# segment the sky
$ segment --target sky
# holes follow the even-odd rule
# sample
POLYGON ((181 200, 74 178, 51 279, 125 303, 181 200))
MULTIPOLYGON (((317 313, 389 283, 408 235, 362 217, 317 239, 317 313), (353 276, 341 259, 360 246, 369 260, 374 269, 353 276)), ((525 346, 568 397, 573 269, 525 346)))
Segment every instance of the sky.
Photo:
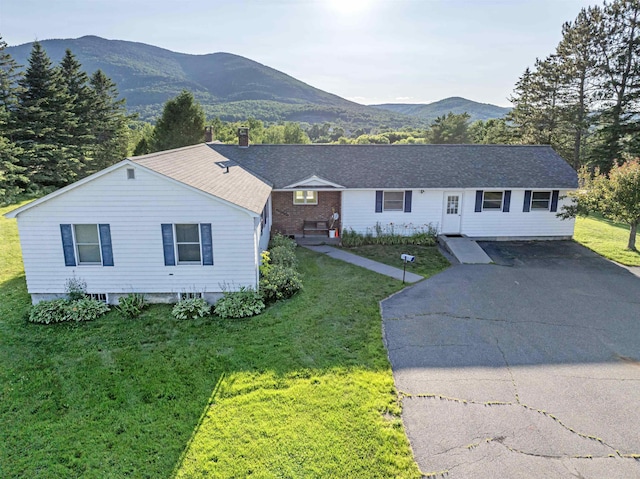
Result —
POLYGON ((75 38, 86 35, 146 43, 174 51, 193 54, 228 52, 246 57, 288 74, 313 86, 359 103, 427 103, 458 95, 478 102, 507 106, 515 83, 526 67, 552 53, 561 37, 562 23, 574 20, 581 8, 602 3, 597 1, 575 0, 199 0, 0 0, 0 34, 10 46, 54 38, 75 38))

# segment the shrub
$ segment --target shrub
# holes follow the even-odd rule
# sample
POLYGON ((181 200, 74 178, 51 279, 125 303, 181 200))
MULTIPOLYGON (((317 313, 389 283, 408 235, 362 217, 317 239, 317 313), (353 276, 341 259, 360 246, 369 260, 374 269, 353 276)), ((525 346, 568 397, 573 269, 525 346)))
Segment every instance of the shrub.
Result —
POLYGON ((138 317, 146 306, 146 303, 142 294, 136 293, 131 293, 126 296, 120 297, 118 300, 119 304, 116 308, 119 313, 126 319, 134 319, 138 317))
POLYGON ((87 285, 85 281, 79 278, 76 278, 75 275, 71 278, 67 279, 65 286, 65 290, 67 297, 70 301, 74 301, 79 300, 85 297, 87 293, 87 285))
POLYGON ((276 233, 272 238, 269 245, 271 249, 281 246, 288 248, 294 251, 297 246, 294 240, 279 233, 276 233))
POLYGON ((260 280, 260 292, 267 303, 291 297, 302 288, 302 283, 300 275, 295 269, 275 264, 272 264, 267 267, 263 268, 260 280))
POLYGON ((241 287, 239 291, 225 292, 223 297, 216 302, 215 309, 215 314, 223 318, 240 318, 253 316, 261 313, 265 309, 265 304, 260 294, 251 288, 241 287))
POLYGON ((68 321, 74 321, 78 322, 83 321, 91 321, 96 319, 109 311, 109 306, 103 302, 95 299, 84 297, 84 298, 74 301, 67 302, 66 307, 66 316, 68 321))
POLYGON ((270 252, 270 263, 274 265, 278 265, 291 268, 297 268, 298 263, 297 258, 293 249, 283 245, 271 247, 270 252))
POLYGON ((28 319, 29 321, 34 323, 49 324, 70 321, 91 321, 96 319, 109 311, 109 306, 103 302, 89 298, 84 297, 75 301, 71 301, 64 299, 60 299, 48 301, 42 301, 32 307, 28 319))
POLYGON ((49 324, 67 321, 67 315, 66 308, 68 301, 64 299, 55 299, 57 300, 42 301, 31 307, 30 312, 27 320, 34 323, 49 324))
POLYGON ((351 229, 343 231, 342 238, 342 245, 345 247, 356 247, 366 245, 413 245, 432 246, 436 244, 437 232, 437 228, 430 224, 415 226, 412 224, 403 224, 395 225, 391 223, 385 227, 377 223, 373 229, 368 228, 365 234, 358 233, 351 229))
POLYGON ((172 310, 172 314, 175 318, 180 320, 201 318, 210 314, 211 308, 205 299, 201 298, 190 298, 182 300, 175 304, 172 310))

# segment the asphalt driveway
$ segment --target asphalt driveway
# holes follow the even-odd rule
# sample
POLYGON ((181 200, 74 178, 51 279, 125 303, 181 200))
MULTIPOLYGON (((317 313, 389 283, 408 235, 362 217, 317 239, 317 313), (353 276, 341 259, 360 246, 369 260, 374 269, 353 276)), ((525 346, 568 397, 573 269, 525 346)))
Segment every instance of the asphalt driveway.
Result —
POLYGON ((572 242, 530 242, 480 243, 496 265, 457 265, 382 302, 384 335, 397 387, 403 396, 403 421, 417 461, 423 474, 437 473, 447 478, 640 478, 640 278, 572 242))

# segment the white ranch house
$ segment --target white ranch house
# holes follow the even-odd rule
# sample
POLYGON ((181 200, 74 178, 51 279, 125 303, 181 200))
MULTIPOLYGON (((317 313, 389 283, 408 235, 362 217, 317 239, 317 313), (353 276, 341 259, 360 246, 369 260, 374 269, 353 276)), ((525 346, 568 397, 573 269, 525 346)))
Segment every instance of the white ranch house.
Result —
POLYGON ((567 239, 573 236, 574 221, 557 219, 556 213, 567 200, 566 194, 577 187, 576 172, 548 146, 462 145, 266 145, 239 146, 207 143, 128 159, 4 215, 9 218, 17 218, 28 289, 33 302, 63 296, 66 281, 74 276, 87 282, 88 291, 112 303, 130 292, 144 293, 150 301, 175 302, 183 295, 201 295, 213 303, 224 290, 258 286, 260 254, 267 246, 270 234, 277 231, 287 235, 326 234, 329 226, 361 232, 374 231, 376 225, 409 234, 430 224, 443 234, 463 235, 478 239, 567 239), (340 218, 332 226, 330 219, 334 211, 340 218))

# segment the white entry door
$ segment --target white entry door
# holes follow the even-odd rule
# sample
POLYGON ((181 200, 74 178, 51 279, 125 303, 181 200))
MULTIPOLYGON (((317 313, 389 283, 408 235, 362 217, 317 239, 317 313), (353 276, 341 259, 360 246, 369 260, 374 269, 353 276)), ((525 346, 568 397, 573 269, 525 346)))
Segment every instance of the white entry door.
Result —
POLYGON ((444 197, 442 230, 442 234, 460 234, 462 205, 462 192, 456 191, 444 191, 444 197))

